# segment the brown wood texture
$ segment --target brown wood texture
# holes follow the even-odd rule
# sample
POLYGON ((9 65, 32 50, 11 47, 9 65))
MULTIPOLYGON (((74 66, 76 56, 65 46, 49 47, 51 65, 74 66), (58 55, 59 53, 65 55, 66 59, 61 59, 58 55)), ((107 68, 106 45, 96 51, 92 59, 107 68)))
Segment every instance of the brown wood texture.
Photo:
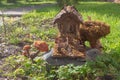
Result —
POLYGON ((55 42, 56 42, 54 47, 53 56, 60 57, 85 57, 85 55, 84 51, 85 51, 84 47, 81 42, 80 34, 79 29, 79 25, 83 23, 83 21, 82 17, 74 7, 75 6, 65 6, 56 16, 54 19, 54 23, 57 23, 59 31, 59 35, 56 39, 55 42))

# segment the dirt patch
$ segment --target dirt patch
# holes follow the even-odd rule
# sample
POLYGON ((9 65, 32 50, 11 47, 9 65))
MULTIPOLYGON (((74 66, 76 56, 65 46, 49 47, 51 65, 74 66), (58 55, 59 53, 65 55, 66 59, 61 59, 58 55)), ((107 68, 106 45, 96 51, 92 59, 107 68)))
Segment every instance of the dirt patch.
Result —
POLYGON ((3 58, 7 57, 11 55, 14 55, 20 52, 21 52, 21 48, 17 46, 13 45, 10 45, 3 43, 1 44, 0 45, 1 49, 0 47, 0 59, 3 58))

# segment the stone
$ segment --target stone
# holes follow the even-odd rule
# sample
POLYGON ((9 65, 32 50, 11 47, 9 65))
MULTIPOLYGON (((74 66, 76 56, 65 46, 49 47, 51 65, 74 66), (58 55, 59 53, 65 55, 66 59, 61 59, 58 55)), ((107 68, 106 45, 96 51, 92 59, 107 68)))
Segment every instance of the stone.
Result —
POLYGON ((91 60, 92 61, 96 60, 97 57, 101 55, 101 52, 97 49, 91 49, 87 51, 86 52, 86 60, 91 60))
POLYGON ((48 64, 57 66, 70 64, 79 65, 83 65, 85 63, 85 59, 81 58, 77 58, 63 57, 60 58, 52 56, 53 52, 53 49, 51 49, 51 51, 47 53, 46 53, 42 56, 42 60, 43 58, 48 64))
POLYGON ((45 53, 42 57, 43 61, 44 59, 48 64, 56 66, 64 65, 71 64, 78 65, 82 65, 87 61, 85 60, 94 61, 97 59, 95 58, 101 55, 101 52, 97 49, 90 49, 85 52, 86 54, 86 58, 85 59, 83 58, 79 58, 81 57, 77 58, 63 57, 60 58, 52 56, 53 52, 53 49, 52 49, 47 53, 45 53))

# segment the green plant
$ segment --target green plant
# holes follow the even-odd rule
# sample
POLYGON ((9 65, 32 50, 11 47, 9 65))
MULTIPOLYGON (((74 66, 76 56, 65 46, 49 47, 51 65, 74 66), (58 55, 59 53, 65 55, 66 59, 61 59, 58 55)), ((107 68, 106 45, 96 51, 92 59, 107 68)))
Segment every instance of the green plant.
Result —
MULTIPOLYGON (((50 74, 48 75, 54 77, 55 75, 57 78, 57 79, 62 80, 94 80, 99 77, 102 77, 103 79, 107 76, 109 76, 115 80, 119 80, 120 67, 119 63, 120 65, 120 60, 116 57, 118 57, 117 55, 119 54, 115 53, 117 54, 104 54, 101 56, 97 57, 96 61, 88 61, 83 65, 79 66, 75 66, 71 64, 64 66, 62 66, 58 67, 58 70, 54 71, 53 70, 54 74, 54 76, 53 75, 53 74, 50 74)), ((51 78, 50 80, 52 80, 51 78)))
POLYGON ((20 41, 18 38, 13 36, 12 38, 12 35, 10 39, 9 40, 10 45, 11 44, 15 44, 15 45, 19 43, 20 41))
POLYGON ((94 62, 88 62, 88 64, 91 68, 93 71, 93 73, 95 77, 99 76, 112 75, 110 76, 117 80, 119 80, 119 71, 120 73, 119 67, 120 67, 119 63, 120 63, 119 59, 115 58, 119 56, 115 55, 119 53, 111 53, 109 54, 103 54, 102 56, 98 57, 96 61, 94 62))
POLYGON ((40 58, 39 57, 35 59, 36 63, 34 64, 28 59, 25 57, 21 55, 17 56, 13 55, 15 56, 11 56, 7 58, 3 66, 2 65, 2 70, 3 68, 6 69, 4 68, 8 69, 8 70, 4 72, 4 70, 0 72, 2 72, 4 74, 1 76, 5 76, 15 78, 19 77, 20 78, 25 77, 29 77, 27 78, 31 80, 35 78, 38 79, 36 78, 40 79, 45 80, 45 76, 46 72, 45 65, 46 63, 40 58))
POLYGON ((91 80, 94 78, 90 79, 89 76, 90 75, 92 70, 91 69, 87 64, 80 66, 75 66, 71 64, 70 64, 66 66, 59 66, 61 67, 57 70, 58 78, 58 79, 63 80, 77 80, 78 79, 83 80, 87 79, 91 80))

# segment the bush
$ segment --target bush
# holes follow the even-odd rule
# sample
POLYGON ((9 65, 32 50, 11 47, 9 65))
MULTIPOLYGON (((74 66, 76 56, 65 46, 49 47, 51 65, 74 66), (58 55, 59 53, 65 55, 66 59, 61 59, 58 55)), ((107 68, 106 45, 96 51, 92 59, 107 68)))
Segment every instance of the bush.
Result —
POLYGON ((97 80, 95 79, 99 80, 97 79, 104 80, 118 80, 120 79, 119 75, 120 71, 120 59, 118 57, 120 57, 120 56, 117 56, 120 54, 118 53, 112 53, 108 54, 106 53, 102 55, 98 57, 97 57, 96 61, 88 61, 83 65, 79 66, 75 66, 70 64, 65 66, 60 66, 56 72, 57 76, 58 79, 63 80, 97 80))
POLYGON ((61 7, 65 5, 74 5, 78 4, 78 0, 56 0, 58 5, 61 7))

